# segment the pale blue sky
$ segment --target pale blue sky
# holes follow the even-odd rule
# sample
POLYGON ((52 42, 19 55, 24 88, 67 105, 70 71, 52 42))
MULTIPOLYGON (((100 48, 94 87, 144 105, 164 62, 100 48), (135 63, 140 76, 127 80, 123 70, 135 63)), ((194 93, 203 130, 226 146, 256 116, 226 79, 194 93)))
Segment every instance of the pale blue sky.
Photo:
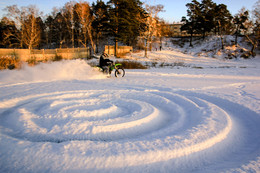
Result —
MULTIPOLYGON (((164 7, 165 12, 160 13, 159 16, 164 19, 168 22, 172 23, 173 22, 178 22, 180 21, 182 16, 186 16, 187 12, 187 9, 185 5, 190 2, 192 1, 190 0, 140 0, 151 5, 161 4, 165 6, 164 7)), ((18 0, 20 1, 14 0, 0 0, 0 18, 2 18, 6 12, 2 10, 7 6, 17 4, 15 5, 21 6, 36 5, 39 9, 41 11, 45 14, 49 14, 52 10, 53 7, 63 7, 65 3, 71 1, 69 0, 18 0)), ((228 9, 231 13, 233 15, 237 13, 242 7, 246 7, 246 9, 251 10, 252 10, 254 5, 258 0, 213 0, 214 3, 220 4, 222 3, 227 5, 228 9)), ((95 0, 85 0, 91 3, 97 0, 95 0)), ((109 0, 104 0, 105 3, 109 0)))

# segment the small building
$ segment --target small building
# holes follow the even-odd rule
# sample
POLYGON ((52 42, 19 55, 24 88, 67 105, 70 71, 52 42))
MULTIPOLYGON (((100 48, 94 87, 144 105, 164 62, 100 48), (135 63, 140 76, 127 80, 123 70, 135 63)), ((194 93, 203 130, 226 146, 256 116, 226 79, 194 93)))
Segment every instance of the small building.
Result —
POLYGON ((164 31, 165 35, 165 36, 172 37, 178 37, 189 36, 186 31, 181 31, 181 26, 182 28, 183 23, 175 23, 171 24, 163 24, 161 25, 164 31))

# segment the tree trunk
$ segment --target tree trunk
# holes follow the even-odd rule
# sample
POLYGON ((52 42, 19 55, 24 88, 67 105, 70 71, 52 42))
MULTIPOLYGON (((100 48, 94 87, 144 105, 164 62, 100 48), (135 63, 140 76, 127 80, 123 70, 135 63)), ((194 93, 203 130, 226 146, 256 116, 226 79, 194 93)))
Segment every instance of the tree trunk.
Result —
POLYGON ((238 34, 236 32, 235 39, 235 44, 237 47, 237 42, 238 34))
POLYGON ((224 39, 222 35, 221 36, 221 49, 224 50, 224 39))
POLYGON ((99 34, 97 32, 96 37, 96 52, 94 53, 98 53, 100 51, 98 50, 99 44, 99 35, 98 37, 99 34))
POLYGON ((239 29, 238 28, 240 27, 237 27, 235 34, 235 44, 237 47, 238 34, 239 29))
POLYGON ((149 44, 150 42, 149 47, 149 51, 152 51, 152 40, 150 40, 149 44))
POLYGON ((115 40, 114 53, 115 57, 118 57, 118 40, 116 38, 115 40))
POLYGON ((246 37, 252 45, 251 51, 250 51, 253 57, 255 57, 255 55, 254 51, 256 48, 258 44, 258 41, 256 41, 258 40, 254 41, 247 35, 245 35, 246 37))
POLYGON ((87 28, 88 33, 91 43, 92 49, 93 47, 93 51, 95 54, 95 46, 94 42, 92 38, 91 30, 90 27, 92 27, 88 25, 87 28))
POLYGON ((74 24, 72 27, 72 46, 74 49, 74 24))
POLYGON ((206 32, 204 28, 203 31, 203 40, 205 40, 206 32))
POLYGON ((115 40, 115 44, 114 48, 115 50, 114 51, 115 57, 118 57, 118 51, 117 53, 118 47, 118 40, 117 36, 118 37, 119 23, 118 19, 119 15, 118 9, 119 10, 118 4, 119 4, 117 0, 115 5, 116 7, 116 29, 115 34, 116 36, 115 40))
POLYGON ((253 44, 252 46, 251 53, 254 58, 255 56, 255 55, 254 51, 257 46, 255 45, 257 44, 253 44))
POLYGON ((221 24, 219 20, 218 22, 219 34, 221 38, 221 49, 224 50, 224 39, 222 33, 221 24))
POLYGON ((145 57, 147 58, 148 57, 147 54, 147 39, 145 39, 145 57))
POLYGON ((192 43, 193 35, 193 31, 191 32, 190 41, 190 47, 193 47, 192 43))

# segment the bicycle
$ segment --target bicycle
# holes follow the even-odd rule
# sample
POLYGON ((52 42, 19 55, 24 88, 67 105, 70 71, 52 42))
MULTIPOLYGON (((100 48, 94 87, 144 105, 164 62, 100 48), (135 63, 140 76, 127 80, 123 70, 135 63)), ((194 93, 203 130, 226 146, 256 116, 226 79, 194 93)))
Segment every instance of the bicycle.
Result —
POLYGON ((103 69, 102 67, 98 66, 96 66, 100 69, 98 70, 104 73, 105 74, 109 74, 110 76, 112 72, 115 68, 115 77, 124 77, 125 75, 125 71, 123 67, 122 68, 122 64, 118 63, 109 63, 109 66, 106 66, 108 67, 103 69))

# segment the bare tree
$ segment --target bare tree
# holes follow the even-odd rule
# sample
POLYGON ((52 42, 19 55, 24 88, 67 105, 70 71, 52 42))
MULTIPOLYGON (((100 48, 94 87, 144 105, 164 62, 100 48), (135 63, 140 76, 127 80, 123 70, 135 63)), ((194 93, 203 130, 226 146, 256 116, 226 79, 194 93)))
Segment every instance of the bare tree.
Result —
POLYGON ((34 6, 23 7, 20 9, 15 5, 12 6, 9 6, 6 8, 8 12, 8 20, 14 22, 17 29, 17 32, 13 32, 7 31, 5 34, 5 39, 14 38, 18 41, 20 45, 19 47, 21 48, 26 47, 29 49, 31 49, 39 44, 41 38, 39 26, 37 19, 40 15, 39 9, 34 6))
POLYGON ((87 47, 88 39, 89 38, 91 43, 92 49, 93 47, 93 52, 95 52, 95 45, 92 36, 92 28, 93 16, 92 16, 90 7, 88 2, 80 2, 75 5, 75 11, 77 15, 78 19, 79 17, 79 22, 81 27, 80 34, 81 35, 78 39, 81 44, 85 47, 87 47))
POLYGON ((158 33, 158 23, 159 18, 158 17, 158 13, 163 11, 164 6, 162 5, 151 6, 146 4, 145 7, 146 10, 148 14, 148 16, 145 20, 147 21, 145 21, 147 28, 147 30, 146 31, 142 33, 142 36, 145 40, 145 57, 147 57, 148 42, 150 45, 150 51, 151 49, 152 37, 157 35, 158 33))
POLYGON ((25 21, 24 22, 24 29, 23 31, 24 39, 23 41, 27 48, 32 49, 32 48, 37 46, 39 43, 41 39, 40 35, 41 33, 40 28, 37 21, 37 17, 39 16, 39 13, 36 7, 35 6, 31 6, 26 9, 27 15, 27 17, 25 21))
POLYGON ((62 10, 62 15, 64 19, 69 32, 72 45, 73 49, 74 47, 74 31, 75 27, 74 18, 74 5, 77 3, 74 1, 69 1, 71 2, 67 2, 62 10))
POLYGON ((21 48, 23 48, 23 29, 24 26, 23 26, 25 19, 25 13, 16 6, 18 5, 14 5, 12 6, 7 6, 5 10, 8 12, 6 16, 7 20, 14 23, 17 30, 16 32, 13 32, 10 30, 5 31, 4 36, 4 40, 8 41, 8 42, 12 39, 16 39, 18 41, 20 49, 21 48))

